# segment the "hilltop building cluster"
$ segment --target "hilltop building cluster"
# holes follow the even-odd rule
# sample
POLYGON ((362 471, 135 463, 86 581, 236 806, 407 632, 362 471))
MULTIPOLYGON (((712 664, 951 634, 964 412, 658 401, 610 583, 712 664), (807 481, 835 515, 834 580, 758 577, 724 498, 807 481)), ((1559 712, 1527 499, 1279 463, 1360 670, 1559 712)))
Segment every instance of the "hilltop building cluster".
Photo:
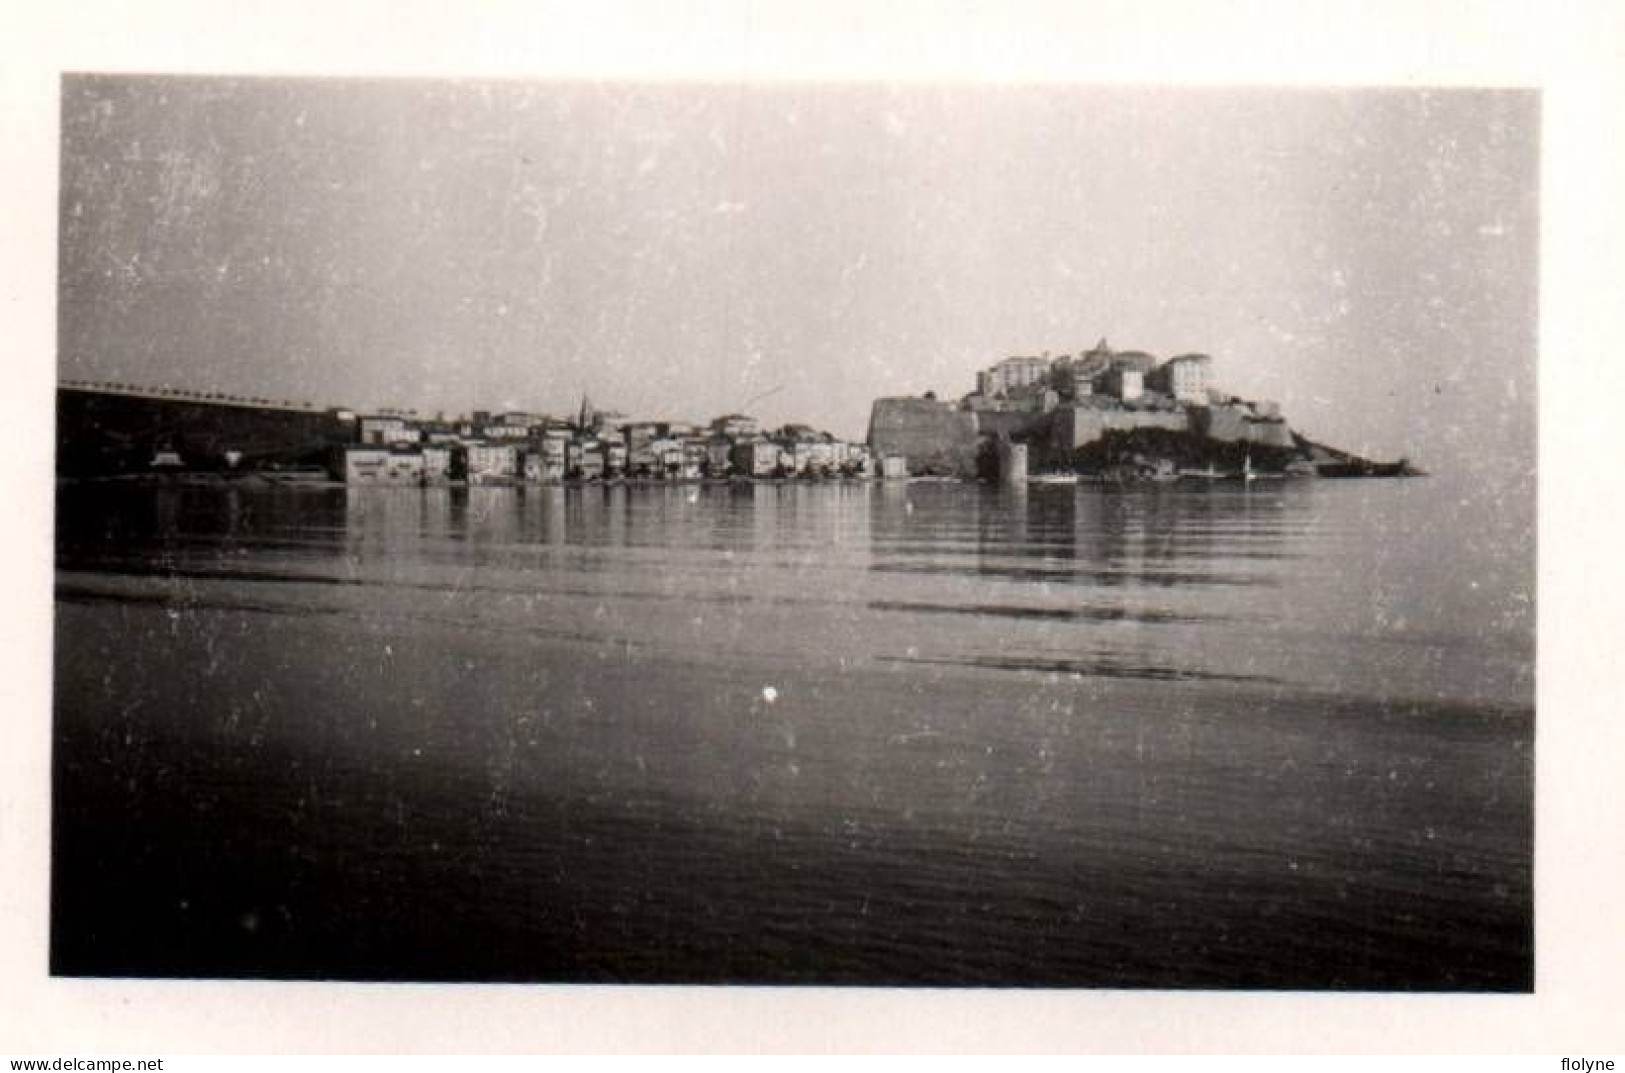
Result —
POLYGON ((357 440, 333 450, 331 475, 349 484, 431 485, 465 481, 472 485, 535 484, 621 480, 688 481, 736 477, 754 479, 861 477, 872 474, 868 445, 849 443, 806 425, 792 424, 770 431, 761 431, 755 418, 740 414, 720 415, 707 425, 671 420, 634 420, 613 411, 593 410, 584 401, 581 414, 569 419, 525 412, 476 412, 461 419, 424 419, 394 411, 365 414, 341 413, 340 418, 354 423, 357 440))
POLYGON ((1094 348, 1074 354, 1008 357, 977 373, 975 389, 957 401, 938 400, 933 393, 917 398, 884 398, 874 402, 868 442, 876 457, 899 456, 911 473, 973 473, 989 441, 1026 444, 1041 458, 1065 457, 1113 432, 1153 429, 1195 434, 1214 441, 1291 448, 1292 434, 1276 403, 1243 400, 1215 388, 1212 357, 1204 354, 1184 354, 1162 361, 1142 351, 1115 351, 1103 338, 1094 348))
POLYGON ((1065 401, 1110 399, 1121 405, 1174 403, 1206 406, 1210 401, 1212 358, 1203 354, 1185 354, 1160 363, 1151 355, 1140 351, 1113 352, 1104 339, 1093 349, 1075 356, 1013 356, 977 373, 977 390, 965 396, 962 404, 973 410, 1051 411, 1065 401))

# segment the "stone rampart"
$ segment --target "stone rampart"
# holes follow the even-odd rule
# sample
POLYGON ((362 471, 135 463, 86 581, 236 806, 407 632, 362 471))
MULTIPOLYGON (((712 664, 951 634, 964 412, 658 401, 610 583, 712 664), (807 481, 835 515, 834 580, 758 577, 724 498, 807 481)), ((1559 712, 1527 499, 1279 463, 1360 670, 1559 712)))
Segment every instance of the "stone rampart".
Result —
POLYGON ((1042 436, 1053 420, 1054 412, 1025 412, 986 410, 976 410, 975 415, 978 434, 996 439, 1007 438, 1014 440, 1025 440, 1042 436))
POLYGON ((1051 429, 1051 448, 1067 452, 1100 439, 1107 430, 1125 431, 1137 429, 1156 428, 1177 431, 1190 431, 1191 423, 1186 411, 1101 410, 1081 407, 1056 411, 1051 429))
POLYGON ((1218 406, 1196 410, 1195 429, 1209 438, 1223 442, 1244 442, 1279 447, 1293 447, 1290 429, 1281 417, 1260 417, 1249 408, 1237 406, 1218 406))
POLYGON ((878 399, 873 404, 868 439, 871 450, 876 457, 900 456, 906 459, 909 474, 947 474, 969 476, 977 472, 978 428, 976 415, 939 400, 911 397, 878 399))

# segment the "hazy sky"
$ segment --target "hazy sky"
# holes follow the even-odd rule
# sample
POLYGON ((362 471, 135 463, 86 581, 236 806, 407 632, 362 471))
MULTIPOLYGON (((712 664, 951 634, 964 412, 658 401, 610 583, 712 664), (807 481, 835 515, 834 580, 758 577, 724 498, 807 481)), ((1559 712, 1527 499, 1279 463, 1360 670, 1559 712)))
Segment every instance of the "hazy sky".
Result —
POLYGON ((1011 353, 1072 352, 1105 336, 1118 348, 1213 354, 1218 381, 1239 395, 1279 399, 1296 428, 1335 444, 1439 466, 1530 461, 1534 439, 1539 96, 1523 91, 1178 90, 911 85, 514 83, 69 77, 63 87, 60 375, 364 406, 572 410, 582 396, 637 416, 708 418, 735 408, 861 437, 875 396, 971 390, 977 369, 1011 353))

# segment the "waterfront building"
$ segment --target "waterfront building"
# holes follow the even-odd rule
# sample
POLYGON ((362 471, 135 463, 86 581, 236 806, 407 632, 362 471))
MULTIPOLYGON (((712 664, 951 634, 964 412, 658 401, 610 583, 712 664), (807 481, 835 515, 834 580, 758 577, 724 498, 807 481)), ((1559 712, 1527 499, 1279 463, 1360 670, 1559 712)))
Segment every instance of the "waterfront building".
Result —
POLYGON ((653 450, 646 443, 636 448, 628 448, 627 463, 627 476, 638 479, 650 479, 660 474, 660 463, 653 450))
POLYGON ((838 467, 836 445, 831 439, 812 444, 808 462, 808 470, 820 475, 833 475, 838 467))
POLYGON ((808 440, 781 441, 781 449, 788 460, 785 466, 787 472, 797 475, 807 474, 813 471, 816 442, 808 440))
POLYGON ((655 461, 650 450, 650 445, 661 436, 659 423, 650 421, 629 422, 623 427, 622 432, 629 454, 629 464, 635 469, 640 466, 654 467, 655 461))
POLYGON ((682 475, 685 458, 683 441, 668 436, 651 441, 646 450, 646 455, 650 469, 650 475, 659 478, 676 478, 682 475))
POLYGON ((707 458, 707 445, 702 439, 686 439, 682 442, 679 478, 685 480, 699 480, 704 474, 707 458))
POLYGON ((717 477, 729 475, 732 467, 733 439, 715 434, 706 444, 706 472, 708 476, 717 477))
POLYGON ((420 438, 419 432, 406 418, 391 414, 378 414, 359 417, 358 421, 359 427, 359 439, 362 444, 380 446, 416 443, 420 438))
POLYGON ((528 443, 522 454, 521 469, 523 481, 532 484, 549 484, 562 482, 566 474, 565 441, 550 437, 528 443))
POLYGON ((754 437, 758 432, 759 426, 756 418, 740 414, 728 414, 713 419, 710 428, 713 434, 733 439, 754 437))
POLYGON ((451 479, 453 468, 454 447, 448 444, 424 445, 419 452, 422 458, 422 476, 424 484, 445 484, 451 479))
POLYGON ((346 445, 335 452, 334 475, 349 485, 384 485, 417 486, 424 482, 424 458, 421 452, 399 450, 373 445, 346 445))
POLYGON ((731 467, 733 474, 756 478, 772 477, 776 474, 779 463, 779 446, 764 438, 735 441, 731 467))
POLYGON ((516 444, 508 442, 486 442, 474 442, 467 446, 468 457, 467 462, 469 484, 507 483, 514 481, 521 473, 521 452, 516 444))
POLYGON ((601 445, 597 443, 584 444, 578 459, 577 477, 582 480, 594 481, 603 479, 604 473, 605 456, 601 445))
POLYGON ((628 452, 624 443, 617 440, 613 440, 603 443, 604 459, 604 477, 611 479, 619 479, 626 475, 628 467, 628 452))
POLYGON ((602 479, 604 470, 604 455, 601 444, 596 440, 574 440, 567 443, 565 474, 567 479, 588 480, 602 479))
POLYGON ((831 465, 836 472, 848 475, 858 475, 866 473, 869 467, 870 459, 868 448, 864 445, 840 441, 831 444, 831 465))
POLYGON ((540 443, 540 480, 547 483, 555 483, 563 480, 567 471, 567 450, 570 437, 568 430, 562 429, 550 429, 540 443))

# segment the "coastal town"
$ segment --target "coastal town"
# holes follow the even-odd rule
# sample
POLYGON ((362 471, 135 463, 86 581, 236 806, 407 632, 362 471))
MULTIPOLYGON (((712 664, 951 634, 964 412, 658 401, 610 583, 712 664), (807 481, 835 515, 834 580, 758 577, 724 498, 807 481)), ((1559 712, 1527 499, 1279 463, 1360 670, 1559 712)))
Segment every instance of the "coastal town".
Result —
POLYGON ((801 423, 764 430, 755 417, 731 412, 704 423, 669 419, 637 419, 583 402, 570 417, 516 411, 424 416, 415 411, 387 408, 365 411, 256 398, 75 381, 59 384, 59 471, 69 475, 216 473, 315 473, 346 484, 407 486, 552 484, 615 481, 692 481, 729 478, 761 480, 867 478, 882 474, 866 444, 852 443, 801 423))
POLYGON ((620 413, 594 409, 585 401, 573 420, 524 412, 474 413, 466 418, 422 420, 397 411, 344 417, 355 422, 359 441, 334 451, 332 475, 348 484, 438 484, 466 480, 470 485, 612 481, 616 480, 683 481, 738 477, 756 479, 872 477, 872 458, 866 445, 845 442, 804 424, 790 424, 768 432, 759 428, 757 418, 740 414, 720 415, 705 425, 675 420, 634 420, 620 413))
POLYGON ((934 477, 973 480, 1203 480, 1269 477, 1403 476, 1417 472, 1406 462, 1376 463, 1312 442, 1293 430, 1275 402, 1245 400, 1217 388, 1211 356, 1191 353, 1160 360, 1140 350, 1117 351, 1104 341, 1075 353, 1008 356, 977 372, 973 389, 955 401, 926 395, 875 399, 865 442, 852 442, 799 422, 765 429, 755 416, 730 412, 704 422, 630 416, 583 401, 568 417, 527 411, 480 411, 454 416, 388 408, 363 411, 262 398, 67 380, 58 389, 58 473, 74 477, 192 474, 296 474, 358 486, 514 485, 723 480, 848 480, 934 477))

